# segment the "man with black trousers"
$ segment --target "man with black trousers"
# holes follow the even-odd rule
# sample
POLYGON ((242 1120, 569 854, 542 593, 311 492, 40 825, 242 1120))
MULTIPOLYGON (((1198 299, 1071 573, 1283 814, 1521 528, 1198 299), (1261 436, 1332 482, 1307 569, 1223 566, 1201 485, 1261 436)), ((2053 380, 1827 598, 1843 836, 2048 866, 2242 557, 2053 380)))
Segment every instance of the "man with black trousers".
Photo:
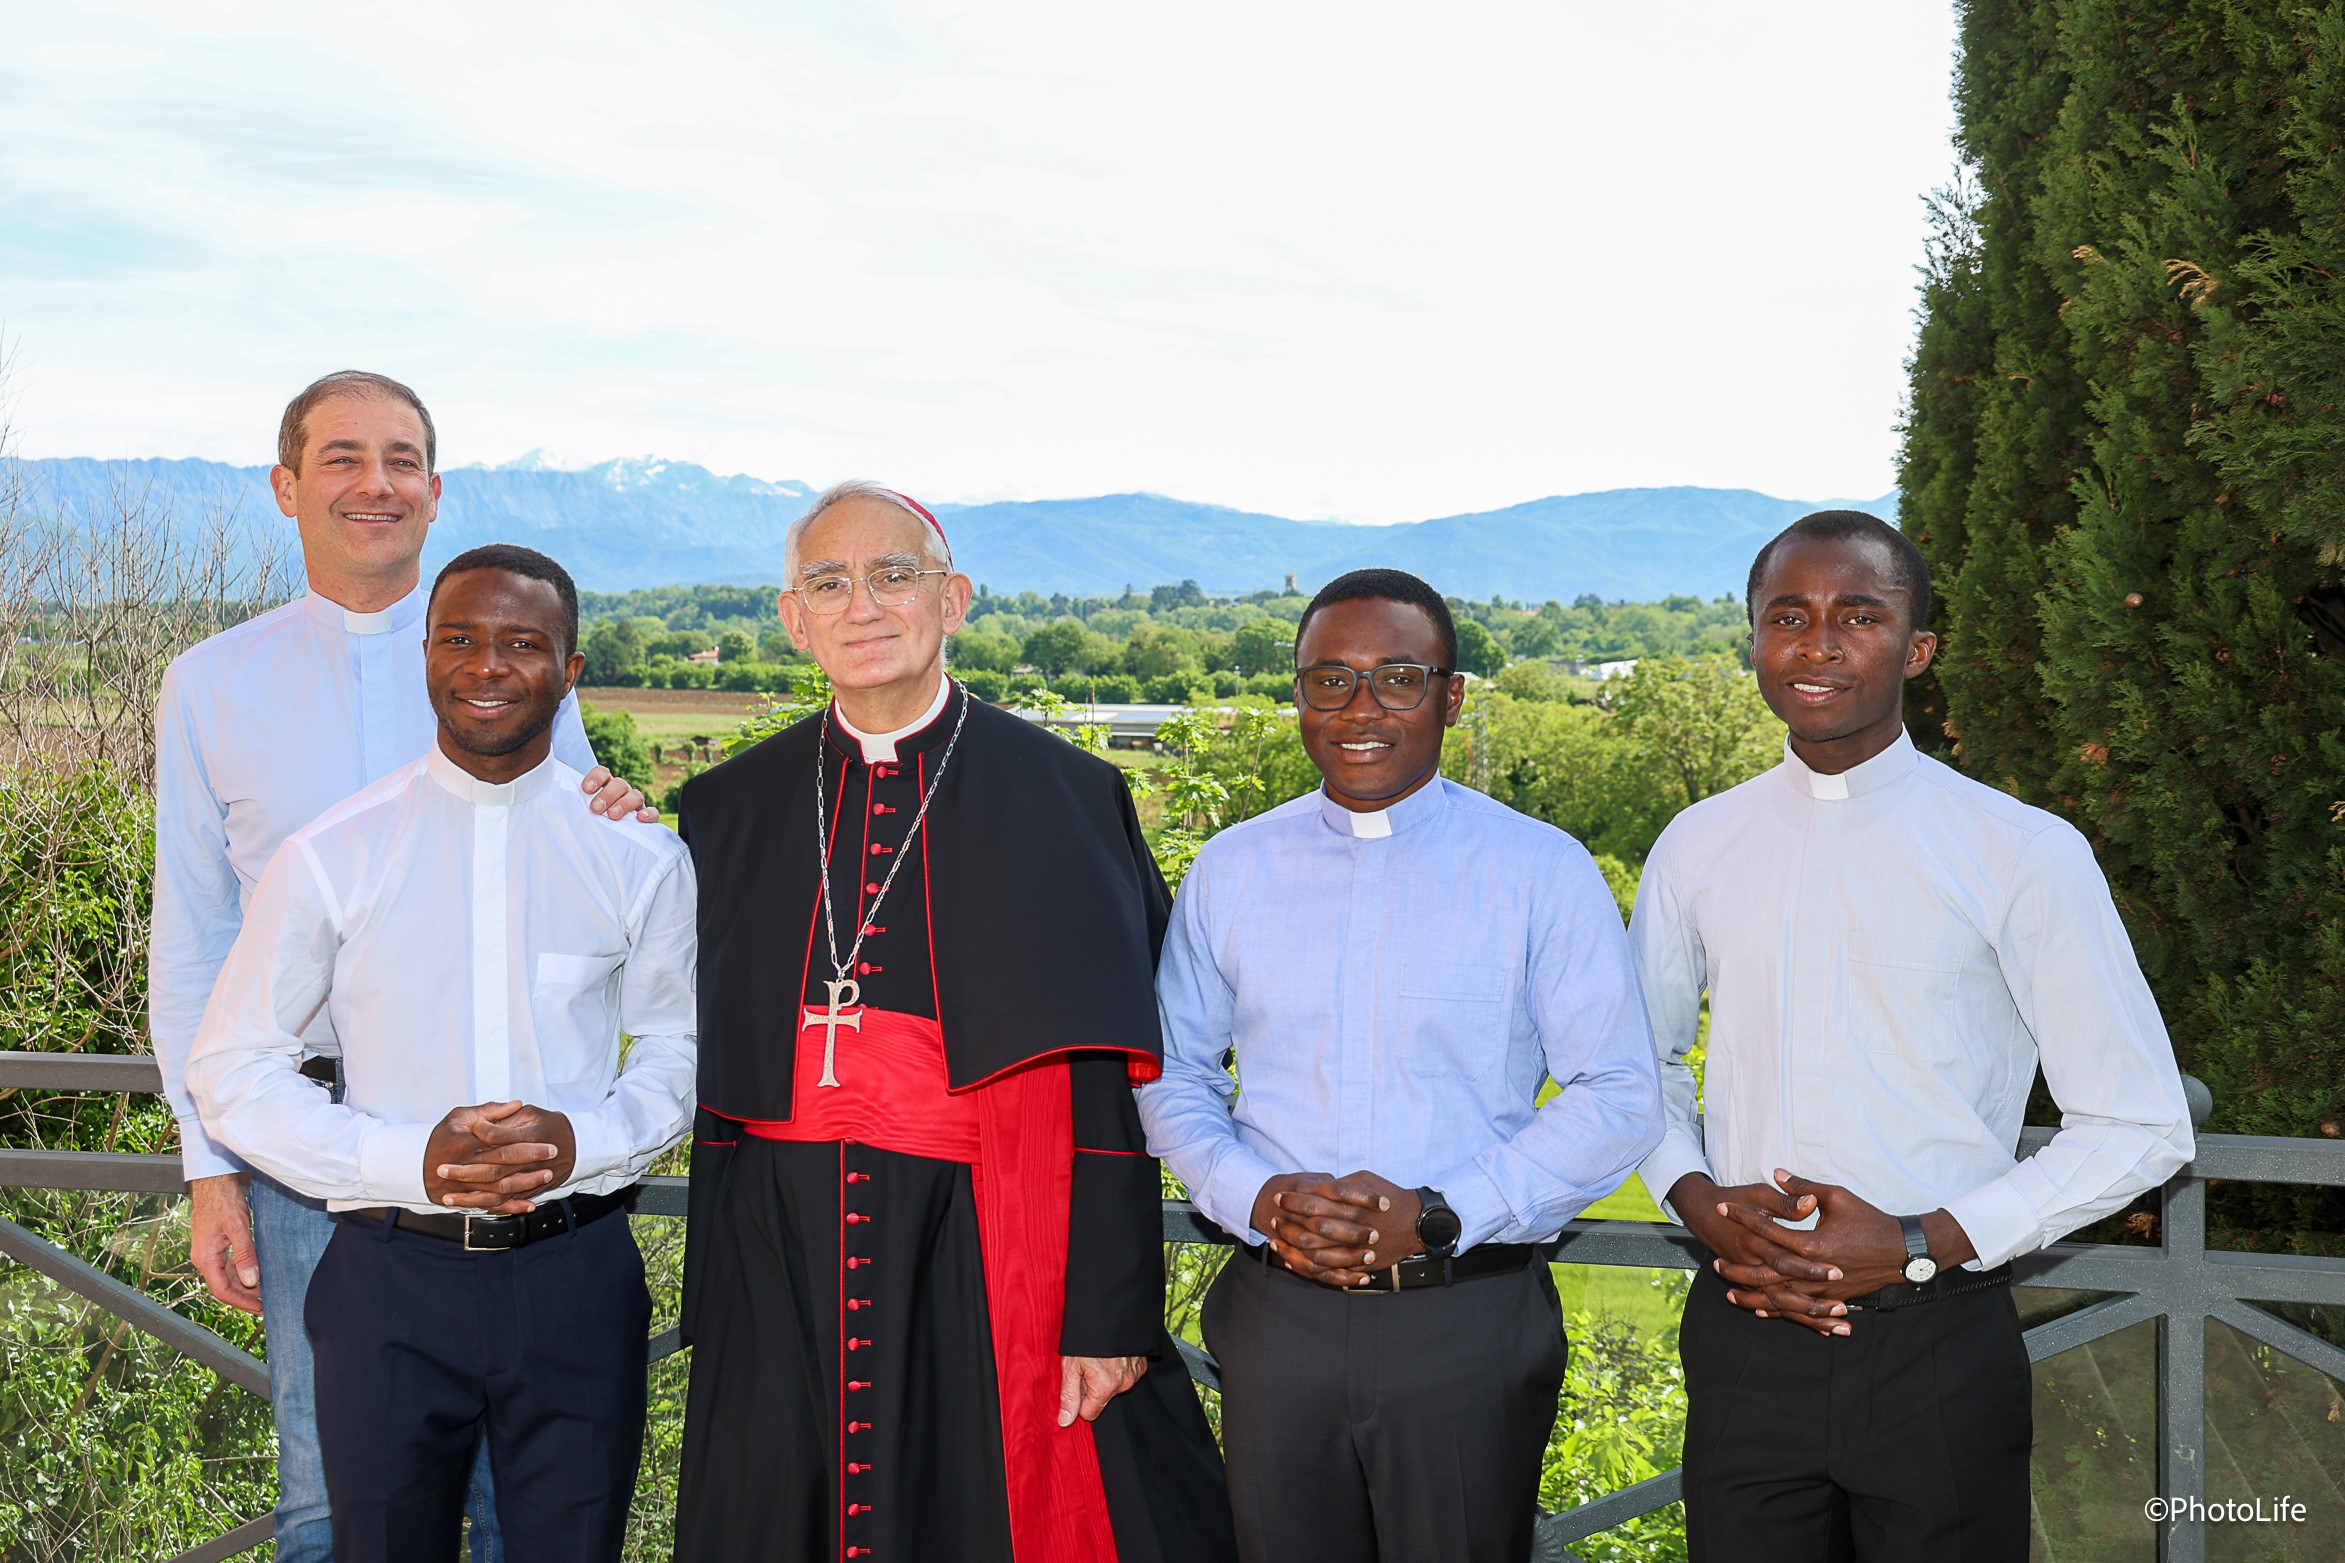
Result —
POLYGON ((1567 1357, 1556 1291, 1537 1246, 1617 1184, 1659 1137, 1659 1100, 1647 1026, 1616 905, 1589 853, 1563 833, 1439 776, 1442 740, 1463 699, 1451 610, 1425 582, 1397 570, 1361 570, 1328 584, 1301 617, 1296 685, 1300 734, 1324 788, 1224 831, 1205 845, 1178 894, 1159 972, 1165 1071, 1139 1094, 1149 1145, 1185 1182, 1201 1209, 1244 1242, 1204 1304, 1203 1330, 1223 1372, 1223 1434, 1239 1552, 1250 1563, 1493 1563, 1530 1556, 1540 1469, 1567 1357))
POLYGON ((1642 875, 1631 937, 1661 1059, 1669 1129, 1642 1176, 1715 1257, 1696 1278, 1680 1331, 1690 1405, 1683 1460, 1690 1554, 1699 1563, 2007 1563, 2028 1553, 2031 1386, 2008 1265, 2167 1179, 2193 1151, 2187 1109, 2167 1036, 2087 841, 2071 826, 1917 753, 1902 724, 1902 690, 1934 657, 1927 565, 1908 538, 1867 513, 1829 510, 1802 518, 1760 551, 1748 578, 1754 671, 1765 700, 1790 729, 1782 765, 1679 814, 1659 840, 1642 875), (2065 1127, 2030 1160, 2013 1155, 2039 1060, 2065 1127), (1703 1080, 1688 1068, 1706 990, 1711 1018, 1703 1080))
POLYGON ((306 1329, 314 1352, 318 1427, 338 1563, 453 1561, 475 1451, 485 1440, 505 1547, 513 1563, 618 1559, 643 1433, 649 1296, 623 1208, 641 1171, 688 1126, 695 1064, 693 875, 680 840, 656 824, 600 821, 572 801, 580 778, 551 753, 552 723, 578 674, 576 589, 559 564, 531 550, 496 544, 458 556, 439 576, 425 609, 425 676, 439 728, 435 747, 292 832, 264 872, 198 1029, 186 1076, 207 1131, 241 1158, 332 1211, 335 1230, 307 1290, 306 1329), (341 1043, 345 1093, 341 1101, 301 1072, 302 1038, 322 1014, 341 1043))

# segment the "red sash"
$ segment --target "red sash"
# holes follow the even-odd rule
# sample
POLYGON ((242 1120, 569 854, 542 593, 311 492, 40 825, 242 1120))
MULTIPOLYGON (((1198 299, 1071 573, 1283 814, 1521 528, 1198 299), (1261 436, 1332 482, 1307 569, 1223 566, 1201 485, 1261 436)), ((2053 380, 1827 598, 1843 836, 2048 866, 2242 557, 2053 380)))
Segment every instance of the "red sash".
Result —
POLYGON ((800 1142, 853 1141, 904 1154, 971 1164, 999 1394, 1005 1482, 1016 1563, 1111 1563, 1117 1556, 1089 1422, 1056 1425, 1062 1377, 1059 1337, 1063 1316, 1073 1156, 1071 1087, 1063 1058, 1032 1061, 956 1094, 948 1089, 941 1029, 927 1018, 864 1008, 859 1031, 847 1031, 838 1044, 840 1087, 821 1087, 821 1027, 799 1033, 793 1117, 790 1122, 746 1122, 746 1132, 761 1138, 800 1142))

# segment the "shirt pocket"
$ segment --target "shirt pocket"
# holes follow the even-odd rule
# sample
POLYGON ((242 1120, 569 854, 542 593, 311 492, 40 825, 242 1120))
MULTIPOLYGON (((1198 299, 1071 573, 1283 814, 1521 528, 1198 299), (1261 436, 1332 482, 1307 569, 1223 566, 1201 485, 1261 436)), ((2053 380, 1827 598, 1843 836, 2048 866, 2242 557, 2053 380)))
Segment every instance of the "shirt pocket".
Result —
POLYGON ((1842 974, 1841 1017, 1844 1033, 1869 1052, 1912 1059, 1940 1059, 1955 1053, 1960 1030, 1959 983, 1968 952, 1965 943, 1950 937, 1882 928, 1852 927, 1842 974))
POLYGON ((544 952, 537 955, 532 993, 532 1008, 541 1069, 549 1087, 602 1084, 615 1074, 617 1060, 616 993, 623 956, 615 953, 586 955, 544 952))
POLYGON ((1398 997, 1400 1052, 1405 1072, 1419 1077, 1476 1080, 1496 1071, 1508 1054, 1509 1038, 1506 1022, 1507 972, 1497 965, 1422 959, 1404 962, 1398 997))

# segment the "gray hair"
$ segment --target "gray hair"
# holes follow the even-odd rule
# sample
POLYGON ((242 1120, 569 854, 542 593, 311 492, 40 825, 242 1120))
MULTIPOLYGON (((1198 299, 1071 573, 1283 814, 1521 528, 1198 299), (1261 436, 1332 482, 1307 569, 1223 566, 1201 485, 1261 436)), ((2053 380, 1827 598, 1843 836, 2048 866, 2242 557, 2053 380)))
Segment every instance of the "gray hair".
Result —
POLYGON ((785 571, 794 584, 798 572, 797 553, 803 534, 827 510, 847 501, 866 500, 893 506, 921 523, 925 539, 922 550, 923 563, 931 567, 952 568, 951 550, 935 520, 906 496, 872 480, 854 479, 837 483, 817 496, 804 514, 791 524, 785 535, 785 571))

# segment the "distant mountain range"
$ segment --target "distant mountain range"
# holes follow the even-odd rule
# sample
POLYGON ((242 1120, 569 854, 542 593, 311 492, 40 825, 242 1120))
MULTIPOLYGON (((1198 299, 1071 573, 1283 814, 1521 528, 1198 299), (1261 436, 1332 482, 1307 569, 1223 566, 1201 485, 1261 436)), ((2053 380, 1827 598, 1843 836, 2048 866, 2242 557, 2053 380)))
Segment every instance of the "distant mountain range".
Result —
MULTIPOLYGON (((1894 521, 1896 493, 1868 500, 1787 501, 1751 491, 1677 487, 1617 490, 1538 499, 1503 509, 1385 526, 1304 521, 1143 494, 937 507, 961 568, 994 591, 1099 596, 1191 578, 1217 596, 1279 587, 1290 572, 1306 591, 1349 569, 1378 564, 1411 570, 1450 594, 1476 598, 1649 600, 1680 593, 1706 596, 1739 590, 1755 547, 1798 515, 1834 504, 1865 508, 1894 521)), ((644 458, 563 471, 530 456, 502 466, 449 469, 426 560, 428 570, 468 547, 495 540, 528 543, 560 558, 584 588, 607 591, 662 584, 765 584, 781 580, 783 533, 815 491, 802 483, 717 475, 690 463, 644 458)), ((286 528, 267 489, 267 470, 198 460, 24 460, 41 511, 67 517, 104 512, 120 494, 142 496, 149 512, 188 530, 225 511, 286 528)))

